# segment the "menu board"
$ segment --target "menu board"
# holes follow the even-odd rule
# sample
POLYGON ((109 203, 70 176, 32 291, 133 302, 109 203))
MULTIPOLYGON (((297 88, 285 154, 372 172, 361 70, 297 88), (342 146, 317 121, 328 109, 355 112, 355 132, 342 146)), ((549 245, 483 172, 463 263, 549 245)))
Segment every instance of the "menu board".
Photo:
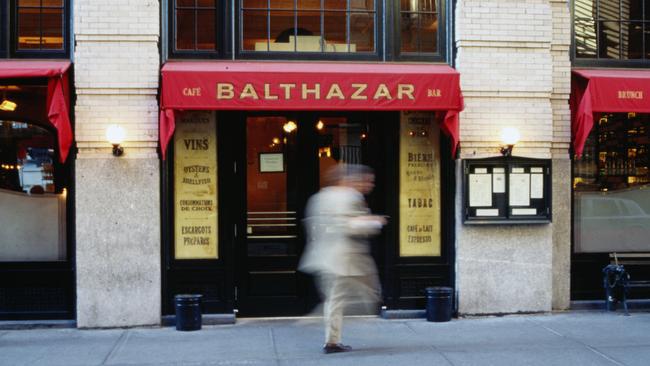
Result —
POLYGON ((402 112, 400 126, 400 199, 399 208, 400 256, 404 257, 423 256, 441 256, 440 233, 440 171, 439 128, 435 121, 435 114, 422 112, 402 112))
POLYGON ((174 187, 175 259, 218 259, 218 241, 217 210, 218 206, 217 185, 217 157, 216 122, 215 113, 211 111, 193 111, 180 114, 177 120, 176 129, 174 137, 174 187))
POLYGON ((464 197, 465 203, 464 224, 527 223, 545 223, 551 221, 550 178, 550 159, 536 159, 517 157, 496 157, 483 159, 469 159, 464 161, 464 197))

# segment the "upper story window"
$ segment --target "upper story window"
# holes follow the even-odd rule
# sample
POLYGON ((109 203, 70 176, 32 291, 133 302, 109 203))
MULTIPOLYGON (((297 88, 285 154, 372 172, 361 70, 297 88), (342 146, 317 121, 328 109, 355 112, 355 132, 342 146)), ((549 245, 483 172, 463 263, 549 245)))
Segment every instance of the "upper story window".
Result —
POLYGON ((217 50, 216 30, 218 26, 217 15, 217 6, 220 1, 216 0, 177 0, 175 6, 174 12, 175 24, 175 49, 179 51, 203 51, 212 52, 217 50))
POLYGON ((421 54, 434 54, 441 52, 438 48, 439 10, 438 1, 434 0, 400 0, 399 18, 400 26, 400 53, 421 54))
POLYGON ((69 8, 70 0, 11 0, 2 4, 4 8, 0 10, 2 33, 8 35, 10 39, 3 39, 0 43, 1 57, 28 57, 59 58, 68 56, 68 47, 67 42, 69 31, 69 8))
POLYGON ((579 61, 588 61, 606 64, 650 62, 650 0, 574 0, 574 60, 579 61))
POLYGON ((168 0, 169 4, 169 53, 171 57, 212 58, 230 58, 234 54, 235 58, 278 59, 325 59, 380 60, 419 59, 430 61, 444 61, 445 29, 444 25, 446 0, 236 0, 168 0))
POLYGON ((242 29, 240 44, 242 51, 280 52, 358 53, 376 53, 377 11, 374 0, 282 0, 275 1, 264 0, 240 0, 239 17, 242 29))

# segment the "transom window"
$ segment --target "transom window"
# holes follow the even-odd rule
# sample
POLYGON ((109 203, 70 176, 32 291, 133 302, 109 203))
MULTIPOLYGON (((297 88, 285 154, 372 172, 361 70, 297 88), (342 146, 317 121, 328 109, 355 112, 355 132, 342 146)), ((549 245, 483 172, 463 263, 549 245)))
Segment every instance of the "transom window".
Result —
POLYGON ((169 0, 170 57, 198 57, 229 58, 233 54, 238 58, 248 58, 357 59, 405 59, 442 60, 444 56, 444 38, 445 0, 238 0, 234 1, 218 0, 169 0))
POLYGON ((174 12, 175 22, 175 46, 176 50, 187 51, 217 51, 216 31, 217 25, 217 6, 220 2, 216 0, 177 0, 175 6, 174 12))
POLYGON ((437 35, 438 31, 438 5, 436 0, 400 0, 400 27, 401 41, 400 48, 402 53, 435 53, 439 52, 437 35))
POLYGON ((4 4, 0 14, 1 18, 0 23, 2 35, 9 35, 9 45, 5 44, 6 38, 0 41, 0 57, 46 57, 50 58, 67 57, 67 46, 69 15, 69 0, 9 0, 7 9, 4 4))
POLYGON ((17 50, 46 49, 63 50, 64 16, 64 0, 17 0, 17 50))
POLYGON ((637 60, 650 61, 650 0, 574 0, 574 33, 575 59, 608 60, 637 60))
POLYGON ((241 46, 244 51, 281 52, 376 52, 376 32, 377 12, 373 0, 241 0, 240 19, 242 26, 241 46))

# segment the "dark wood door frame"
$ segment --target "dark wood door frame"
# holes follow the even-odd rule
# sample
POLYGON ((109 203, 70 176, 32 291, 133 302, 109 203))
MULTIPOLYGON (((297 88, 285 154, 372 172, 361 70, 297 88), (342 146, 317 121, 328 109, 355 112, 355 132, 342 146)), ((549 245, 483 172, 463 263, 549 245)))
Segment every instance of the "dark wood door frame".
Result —
POLYGON ((162 270, 162 315, 174 314, 174 296, 182 293, 203 294, 202 309, 204 313, 231 313, 234 308, 234 300, 233 253, 237 238, 238 223, 244 209, 240 207, 241 201, 233 188, 241 185, 237 158, 240 145, 233 137, 240 134, 238 123, 229 123, 233 118, 237 118, 237 114, 229 112, 217 113, 218 219, 218 260, 174 260, 174 186, 173 167, 174 157, 173 144, 170 144, 167 160, 161 162, 161 185, 162 189, 161 206, 162 224, 161 228, 162 248, 161 252, 162 270))
MULTIPOLYGON (((376 259, 382 281, 385 305, 393 309, 424 308, 424 287, 440 285, 453 287, 455 281, 454 272, 455 253, 454 246, 455 160, 449 155, 450 147, 447 137, 441 137, 441 236, 443 255, 439 257, 400 258, 398 245, 399 235, 399 112, 263 112, 235 111, 230 112, 217 112, 219 184, 219 261, 211 263, 196 261, 172 261, 173 251, 173 152, 171 148, 169 158, 163 164, 162 228, 163 248, 161 252, 163 264, 163 314, 173 314, 173 295, 179 291, 208 291, 207 302, 204 306, 204 312, 231 312, 239 306, 238 302, 246 289, 241 287, 242 266, 238 261, 246 247, 246 116, 256 116, 285 115, 291 117, 301 116, 311 121, 323 116, 347 116, 351 118, 370 118, 375 122, 370 125, 369 138, 376 149, 370 153, 368 164, 375 168, 377 175, 375 191, 367 198, 373 212, 390 215, 391 219, 381 236, 373 242, 373 254, 376 259), (193 287, 193 281, 206 277, 212 282, 208 288, 193 287)), ((304 201, 318 189, 318 170, 304 177, 304 184, 314 187, 303 191, 299 200, 304 201)), ((316 297, 315 288, 306 286, 304 291, 309 296, 316 297)), ((315 139, 305 138, 302 144, 316 146, 315 139)), ((304 275, 303 281, 310 284, 312 279, 304 275)), ((305 207, 298 207, 300 218, 305 207)))

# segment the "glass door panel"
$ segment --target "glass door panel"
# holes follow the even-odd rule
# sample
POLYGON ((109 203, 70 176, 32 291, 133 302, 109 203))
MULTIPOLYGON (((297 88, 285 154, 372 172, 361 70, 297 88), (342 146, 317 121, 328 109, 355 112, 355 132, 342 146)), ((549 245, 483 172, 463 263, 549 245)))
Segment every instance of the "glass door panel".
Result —
POLYGON ((295 129, 291 129, 295 122, 289 121, 284 117, 249 117, 247 121, 247 221, 246 231, 248 255, 256 256, 273 255, 296 255, 295 240, 297 236, 296 205, 296 196, 289 192, 294 185, 292 180, 297 175, 288 170, 293 169, 293 162, 295 158, 295 129), (287 128, 289 132, 282 129, 287 128))
POLYGON ((238 294, 237 307, 243 316, 291 315, 304 313, 303 294, 303 280, 297 270, 297 264, 302 250, 299 214, 304 204, 302 190, 308 189, 309 184, 299 184, 302 175, 310 170, 309 165, 302 163, 299 145, 297 120, 291 120, 284 116, 247 116, 245 124, 246 132, 246 228, 244 248, 240 250, 240 275, 238 281, 238 294))
POLYGON ((316 123, 316 129, 318 133, 319 181, 321 188, 329 184, 325 181, 327 171, 332 167, 338 163, 355 164, 364 164, 363 153, 368 132, 368 126, 366 121, 360 122, 352 122, 346 117, 319 117, 316 123))

